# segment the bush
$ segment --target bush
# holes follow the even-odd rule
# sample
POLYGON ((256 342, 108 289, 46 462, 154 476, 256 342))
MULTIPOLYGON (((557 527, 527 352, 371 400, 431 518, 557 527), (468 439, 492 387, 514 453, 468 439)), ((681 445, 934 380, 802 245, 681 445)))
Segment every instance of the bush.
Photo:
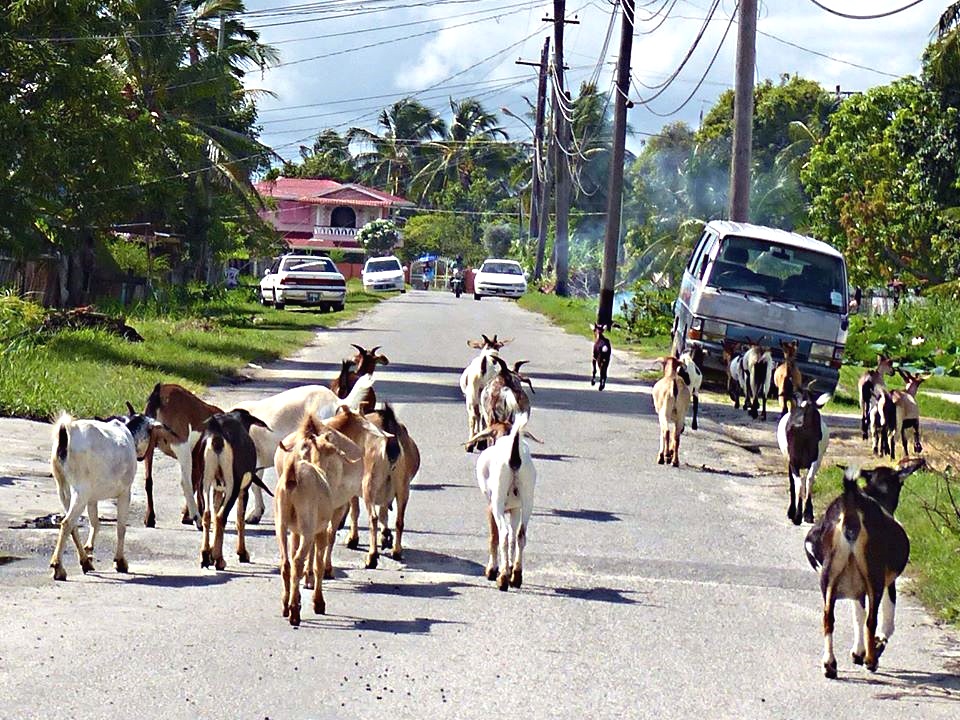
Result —
POLYGON ((392 220, 379 219, 368 222, 358 231, 356 238, 359 244, 372 256, 389 253, 399 241, 399 233, 396 225, 392 220))
POLYGON ((497 224, 497 225, 492 224, 485 227, 483 237, 483 243, 491 257, 506 257, 509 252, 514 235, 514 232, 510 225, 497 224))
POLYGON ((8 343, 38 330, 43 322, 47 312, 42 306, 34 302, 24 299, 11 289, 0 290, 0 350, 8 343))
POLYGON ((634 287, 633 293, 622 315, 622 322, 626 325, 627 339, 632 342, 644 338, 670 334, 673 322, 673 304, 676 297, 676 291, 661 288, 639 281, 634 287))

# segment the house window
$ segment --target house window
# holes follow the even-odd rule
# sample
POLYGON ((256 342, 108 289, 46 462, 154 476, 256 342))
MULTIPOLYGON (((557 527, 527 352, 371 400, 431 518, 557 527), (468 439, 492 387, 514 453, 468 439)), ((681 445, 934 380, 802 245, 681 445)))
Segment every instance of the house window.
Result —
POLYGON ((332 210, 331 219, 331 226, 342 228, 356 228, 356 213, 352 208, 340 206, 332 210))

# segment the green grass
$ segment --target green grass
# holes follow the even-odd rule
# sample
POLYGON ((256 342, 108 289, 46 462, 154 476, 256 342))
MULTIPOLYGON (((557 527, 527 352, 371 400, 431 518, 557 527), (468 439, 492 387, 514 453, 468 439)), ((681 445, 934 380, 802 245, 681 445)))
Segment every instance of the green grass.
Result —
MULTIPOLYGON (((593 333, 590 327, 596 320, 597 301, 583 298, 566 298, 544 293, 526 293, 520 298, 519 304, 526 309, 543 315, 565 331, 593 339, 593 333)), ((638 342, 627 342, 625 331, 615 328, 607 334, 615 348, 632 351, 645 358, 655 358, 669 353, 671 348, 671 340, 668 335, 656 336, 642 339, 638 342)))
POLYGON ((309 342, 317 329, 335 325, 378 303, 384 296, 364 293, 358 281, 349 281, 345 311, 325 314, 313 309, 297 308, 278 311, 250 300, 250 290, 245 288, 229 292, 225 298, 193 304, 187 314, 145 312, 146 317, 128 317, 127 322, 145 338, 144 343, 131 343, 104 331, 89 329, 60 331, 36 342, 22 342, 0 349, 0 415, 48 420, 64 409, 80 417, 121 413, 127 400, 140 409, 156 382, 177 382, 198 392, 227 377, 250 362, 267 362, 284 356, 309 342))
MULTIPOLYGON (((960 519, 953 515, 950 523, 924 508, 933 508, 948 513, 954 513, 946 494, 946 478, 938 473, 921 471, 910 476, 905 482, 896 516, 906 530, 911 542, 910 561, 906 573, 914 581, 913 590, 922 602, 939 617, 954 624, 960 624, 960 519)), ((840 494, 842 487, 842 471, 835 466, 818 475, 815 502, 819 517, 831 501, 840 494)), ((954 480, 951 485, 954 498, 960 501, 960 484, 954 480)))

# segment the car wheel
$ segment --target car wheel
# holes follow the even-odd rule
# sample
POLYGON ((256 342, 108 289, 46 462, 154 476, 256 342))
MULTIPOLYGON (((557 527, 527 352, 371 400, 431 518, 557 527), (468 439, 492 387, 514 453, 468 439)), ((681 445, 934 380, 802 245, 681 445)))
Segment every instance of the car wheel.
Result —
POLYGON ((322 313, 325 312, 329 312, 332 306, 328 303, 321 303, 317 306, 317 310, 322 313))
POLYGON ((332 310, 335 312, 343 311, 344 309, 344 302, 340 302, 332 305, 332 310))
POLYGON ((482 296, 480 294, 476 293, 474 293, 474 298, 476 301, 480 301, 482 296))
POLYGON ((272 296, 274 297, 273 304, 275 309, 279 310, 283 310, 285 306, 284 302, 277 300, 277 295, 275 289, 272 296))

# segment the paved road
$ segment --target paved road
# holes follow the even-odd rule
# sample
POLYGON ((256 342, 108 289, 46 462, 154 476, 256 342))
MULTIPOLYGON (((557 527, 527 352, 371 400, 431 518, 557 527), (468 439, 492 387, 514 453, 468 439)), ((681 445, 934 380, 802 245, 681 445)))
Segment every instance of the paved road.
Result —
MULTIPOLYGON (((305 605, 303 626, 294 631, 281 618, 272 522, 253 529, 252 566, 230 562, 224 573, 198 568, 199 533, 179 524, 179 491, 171 461, 158 460, 158 529, 131 526, 127 538, 131 575, 119 576, 109 568, 113 549, 110 526, 97 553, 98 572, 81 576, 72 549, 66 555, 69 582, 54 584, 45 565, 56 537, 53 529, 6 529, 9 524, 58 509, 51 479, 41 476, 49 429, 31 424, 6 424, 12 439, 0 447, 0 550, 24 559, 0 565, 0 718, 213 718, 487 718, 496 714, 559 718, 821 717, 956 718, 960 707, 960 646, 906 596, 901 603, 896 635, 876 676, 852 666, 840 652, 840 682, 828 682, 820 675, 820 611, 816 577, 802 556, 802 532, 784 518, 785 490, 779 477, 747 475, 755 456, 730 440, 705 409, 703 430, 685 435, 682 469, 663 469, 655 464, 657 430, 648 390, 618 357, 606 392, 598 394, 586 381, 590 343, 544 324, 511 303, 415 291, 382 304, 352 324, 320 335, 312 347, 265 370, 251 383, 217 389, 212 397, 222 405, 332 376, 350 342, 382 345, 392 364, 376 372, 378 397, 392 400, 425 456, 409 506, 404 563, 382 558, 379 570, 364 570, 362 552, 337 548, 338 577, 324 585, 329 615, 315 618, 305 605), (467 427, 456 377, 471 355, 464 341, 482 332, 517 338, 503 353, 509 359, 528 359, 536 390, 531 429, 548 442, 536 448, 539 478, 522 590, 501 593, 481 575, 485 549, 483 502, 472 475, 474 459, 460 448, 467 427), (740 474, 700 471, 701 465, 740 474)), ((849 610, 839 608, 838 649, 850 644, 849 610)), ((136 491, 134 513, 143 511, 143 491, 136 491)))

